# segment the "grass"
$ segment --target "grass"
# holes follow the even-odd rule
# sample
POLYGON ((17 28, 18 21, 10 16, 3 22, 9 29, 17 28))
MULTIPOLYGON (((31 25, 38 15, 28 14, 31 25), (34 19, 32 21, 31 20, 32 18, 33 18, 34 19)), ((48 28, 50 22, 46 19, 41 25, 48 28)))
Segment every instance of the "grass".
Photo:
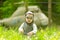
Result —
MULTIPOLYGON (((54 27, 50 28, 46 28, 46 30, 41 29, 40 31, 39 29, 35 37, 33 36, 29 39, 34 40, 60 40, 60 32, 54 27)), ((9 30, 1 26, 0 27, 0 40, 23 40, 27 39, 27 36, 19 34, 18 30, 9 29, 9 30)))

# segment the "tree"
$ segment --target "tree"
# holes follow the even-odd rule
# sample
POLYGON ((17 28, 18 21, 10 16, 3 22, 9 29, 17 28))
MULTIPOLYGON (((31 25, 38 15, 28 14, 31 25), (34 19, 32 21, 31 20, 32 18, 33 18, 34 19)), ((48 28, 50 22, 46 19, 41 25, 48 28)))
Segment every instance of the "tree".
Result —
POLYGON ((24 0, 24 4, 26 9, 26 13, 28 10, 28 0, 24 0))
POLYGON ((48 25, 50 28, 51 24, 51 1, 53 0, 48 0, 48 13, 49 23, 48 25))

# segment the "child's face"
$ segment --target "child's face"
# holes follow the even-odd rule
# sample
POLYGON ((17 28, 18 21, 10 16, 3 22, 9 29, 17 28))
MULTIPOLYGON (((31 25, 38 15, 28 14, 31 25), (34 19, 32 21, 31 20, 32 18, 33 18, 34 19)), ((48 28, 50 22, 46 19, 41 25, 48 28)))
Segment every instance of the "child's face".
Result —
POLYGON ((28 23, 32 23, 33 19, 33 15, 29 14, 27 15, 26 16, 26 22, 28 23))

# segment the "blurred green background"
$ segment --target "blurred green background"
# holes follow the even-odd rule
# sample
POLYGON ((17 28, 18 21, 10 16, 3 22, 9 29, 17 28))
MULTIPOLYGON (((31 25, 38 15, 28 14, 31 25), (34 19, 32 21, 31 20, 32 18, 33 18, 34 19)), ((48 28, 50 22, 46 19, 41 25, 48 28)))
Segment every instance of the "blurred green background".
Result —
MULTIPOLYGON (((0 0, 0 19, 7 18, 11 16, 16 9, 20 6, 25 6, 21 4, 15 4, 13 3, 17 3, 25 0, 0 0)), ((60 0, 52 0, 52 18, 54 23, 59 24, 60 24, 60 0)), ((32 2, 28 5, 38 5, 42 11, 43 12, 48 16, 48 0, 28 0, 28 2, 32 2)))
MULTIPOLYGON (((59 30, 60 30, 60 0, 52 0, 52 20, 53 20, 53 22, 56 23, 52 25, 52 27, 49 28, 46 28, 44 31, 42 28, 41 30, 38 30, 38 32, 37 32, 37 38, 38 38, 38 40, 60 40, 60 31, 59 30), (56 26, 55 24, 57 24, 56 26), (57 26, 57 25, 59 25, 57 26), (59 27, 58 26, 59 26, 59 27), (57 27, 58 27, 58 28, 57 27)), ((1 19, 8 18, 13 14, 13 13, 19 6, 25 6, 23 4, 14 4, 15 3, 21 2, 25 0, 0 0, 0 21, 1 19)), ((24 36, 23 35, 21 35, 18 33, 18 30, 16 28, 15 29, 13 29, 12 28, 10 29, 9 30, 6 28, 2 26, 0 26, 0 40, 24 40, 24 36)), ((31 2, 29 5, 38 5, 44 14, 45 13, 48 16, 48 0, 28 0, 28 2, 31 2)), ((32 40, 35 40, 35 38, 34 37, 31 38, 32 40)))

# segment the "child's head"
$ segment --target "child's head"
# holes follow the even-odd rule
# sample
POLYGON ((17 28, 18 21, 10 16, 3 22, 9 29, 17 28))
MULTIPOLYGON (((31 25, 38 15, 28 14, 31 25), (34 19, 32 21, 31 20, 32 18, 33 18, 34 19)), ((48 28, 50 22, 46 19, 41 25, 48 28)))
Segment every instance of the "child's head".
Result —
POLYGON ((26 16, 26 22, 28 23, 32 23, 34 18, 34 14, 30 11, 28 11, 25 16, 26 16))

